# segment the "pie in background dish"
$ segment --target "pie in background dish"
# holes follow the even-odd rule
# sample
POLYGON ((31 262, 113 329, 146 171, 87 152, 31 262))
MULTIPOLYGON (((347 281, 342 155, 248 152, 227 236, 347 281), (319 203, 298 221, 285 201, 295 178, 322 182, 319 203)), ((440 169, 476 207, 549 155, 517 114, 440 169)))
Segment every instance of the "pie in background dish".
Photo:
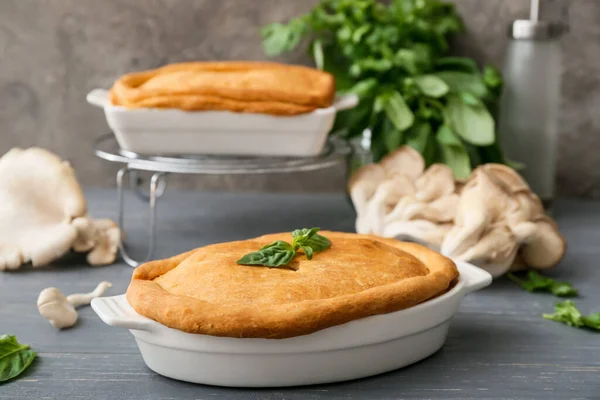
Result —
POLYGON ((132 109, 137 108, 174 108, 188 111, 217 110, 278 115, 293 115, 307 113, 319 108, 329 107, 333 102, 335 94, 335 80, 331 74, 316 69, 300 66, 263 62, 191 62, 171 64, 161 68, 124 75, 113 84, 110 94, 112 104, 132 109))
POLYGON ((242 338, 285 338, 303 335, 372 315, 388 313, 411 307, 445 293, 453 284, 458 276, 457 268, 451 260, 421 245, 367 235, 326 231, 321 233, 331 241, 331 247, 317 254, 310 260, 298 255, 292 262, 297 270, 240 265, 235 262, 242 256, 277 240, 287 240, 290 233, 272 234, 248 240, 209 245, 168 259, 149 262, 135 269, 126 295, 131 306, 139 313, 171 328, 191 333, 242 338))

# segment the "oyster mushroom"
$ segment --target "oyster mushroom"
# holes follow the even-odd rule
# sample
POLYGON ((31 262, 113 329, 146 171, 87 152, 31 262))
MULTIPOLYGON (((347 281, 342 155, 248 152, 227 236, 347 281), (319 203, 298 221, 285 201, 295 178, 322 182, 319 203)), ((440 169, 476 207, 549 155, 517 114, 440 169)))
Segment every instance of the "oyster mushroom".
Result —
POLYGON ((15 269, 30 261, 34 267, 43 266, 61 257, 74 246, 80 249, 88 247, 87 240, 80 237, 80 230, 73 224, 73 220, 86 216, 86 202, 73 170, 69 163, 50 152, 40 148, 21 149, 15 148, 6 153, 0 160, 0 234, 0 270, 15 269))
POLYGON ((537 218, 531 222, 524 222, 512 228, 521 243, 519 254, 524 263, 529 266, 534 268, 543 269, 551 267, 557 264, 562 258, 566 252, 566 242, 561 235, 555 222, 545 215, 537 218))
POLYGON ((357 233, 371 233, 381 235, 383 231, 384 217, 394 205, 400 201, 403 197, 414 193, 414 188, 411 181, 403 175, 396 174, 383 181, 379 186, 370 200, 367 205, 364 217, 365 222, 363 226, 357 226, 357 233))
POLYGON ((385 179, 385 171, 379 164, 370 164, 362 167, 353 173, 348 184, 349 193, 357 214, 356 225, 357 232, 367 232, 369 228, 364 216, 366 212, 367 204, 377 189, 379 184, 385 179))
POLYGON ((483 169, 477 168, 473 173, 469 181, 462 189, 454 222, 454 226, 445 239, 441 247, 442 254, 453 257, 463 253, 478 242, 488 226, 495 222, 510 203, 510 196, 491 179, 483 169))
POLYGON ((493 226, 484 233, 477 243, 455 258, 462 261, 468 261, 477 265, 489 272, 494 277, 500 276, 507 272, 513 264, 516 257, 519 246, 517 239, 511 230, 505 225, 493 226))
POLYGON ((399 173, 407 177, 412 182, 422 175, 425 168, 425 162, 421 154, 409 146, 403 146, 383 157, 379 164, 380 164, 387 176, 399 173))
POLYGON ((63 329, 71 327, 78 321, 78 315, 76 308, 81 306, 90 304, 92 299, 103 295, 106 290, 112 286, 111 282, 103 281, 92 292, 84 294, 73 294, 65 297, 63 293, 58 289, 54 287, 47 288, 41 291, 37 300, 38 312, 51 323, 51 325, 58 329, 63 329))
POLYGON ((441 251, 445 255, 472 262, 487 270, 495 276, 501 275, 511 269, 521 268, 523 264, 535 268, 547 268, 553 266, 564 256, 566 245, 555 223, 543 213, 543 208, 539 199, 516 173, 508 171, 508 166, 485 165, 477 168, 461 192, 458 209, 454 222, 454 226, 442 243, 441 251), (520 261, 515 266, 515 260, 520 261))
POLYGON ((415 182, 416 194, 416 199, 421 201, 428 202, 436 200, 445 196, 449 196, 455 192, 455 185, 454 174, 451 168, 446 165, 440 164, 434 164, 427 169, 421 176, 417 178, 415 182))
POLYGON ((399 240, 403 240, 415 242, 428 246, 437 251, 440 247, 446 235, 451 228, 451 224, 437 224, 427 220, 411 220, 407 221, 393 221, 385 225, 382 236, 395 238, 399 240))

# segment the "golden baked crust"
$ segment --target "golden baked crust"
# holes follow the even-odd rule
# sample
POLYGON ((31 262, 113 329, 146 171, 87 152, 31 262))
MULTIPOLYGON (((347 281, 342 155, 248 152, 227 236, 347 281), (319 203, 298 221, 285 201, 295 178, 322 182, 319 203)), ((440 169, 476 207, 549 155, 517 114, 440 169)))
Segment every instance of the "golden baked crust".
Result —
POLYGON ((318 108, 328 107, 332 104, 335 93, 335 82, 333 76, 328 73, 307 67, 263 62, 191 62, 168 65, 158 69, 127 74, 116 81, 111 90, 111 103, 129 108, 176 108, 190 111, 207 110, 222 110, 280 115, 292 115, 310 112, 318 108))
POLYGON ((392 312, 410 307, 444 293, 458 276, 458 271, 451 260, 421 245, 367 235, 333 232, 319 232, 330 239, 332 245, 330 249, 317 253, 310 261, 300 254, 293 260, 298 270, 237 265, 235 261, 243 255, 275 240, 290 240, 290 233, 266 235, 252 240, 223 243, 207 246, 164 260, 153 261, 136 268, 127 292, 127 300, 137 312, 169 327, 188 332, 219 336, 263 338, 284 338, 302 335, 372 315, 392 312))

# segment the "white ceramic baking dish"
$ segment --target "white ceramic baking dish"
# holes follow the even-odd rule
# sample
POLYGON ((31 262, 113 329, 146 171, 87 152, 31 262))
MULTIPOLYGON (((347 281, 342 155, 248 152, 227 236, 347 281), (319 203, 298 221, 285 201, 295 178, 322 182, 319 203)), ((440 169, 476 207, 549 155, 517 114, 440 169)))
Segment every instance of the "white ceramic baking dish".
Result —
POLYGON ((445 294, 411 308, 392 313, 368 317, 306 335, 285 339, 259 339, 219 337, 186 333, 170 328, 136 313, 123 295, 93 299, 91 306, 107 325, 129 329, 134 336, 144 360, 148 367, 159 374, 179 380, 212 385, 239 387, 270 387, 304 385, 348 380, 374 375, 409 365, 436 352, 444 344, 451 318, 458 309, 464 295, 489 285, 492 279, 490 273, 464 262, 457 262, 460 276, 456 285, 445 294))
POLYGON ((457 262, 460 274, 457 284, 444 295, 402 311, 369 317, 319 331, 312 334, 286 339, 239 339, 186 333, 166 327, 135 312, 128 303, 124 295, 94 299, 91 306, 104 322, 111 326, 128 328, 135 338, 147 367, 162 375, 190 382, 224 386, 253 387, 293 386, 349 380, 377 374, 396 369, 416 362, 434 353, 443 345, 451 318, 457 310, 464 295, 490 284, 492 278, 488 273, 467 263, 457 262))
POLYGON ((323 149, 327 136, 333 125, 337 111, 353 108, 358 104, 358 98, 354 95, 338 96, 331 107, 319 109, 312 112, 295 116, 275 116, 263 114, 237 113, 226 111, 206 111, 188 112, 176 109, 128 109, 110 104, 108 91, 101 89, 93 89, 87 96, 88 102, 104 109, 107 122, 122 149, 136 153, 153 155, 194 154, 274 156, 285 156, 306 157, 318 155, 323 149))

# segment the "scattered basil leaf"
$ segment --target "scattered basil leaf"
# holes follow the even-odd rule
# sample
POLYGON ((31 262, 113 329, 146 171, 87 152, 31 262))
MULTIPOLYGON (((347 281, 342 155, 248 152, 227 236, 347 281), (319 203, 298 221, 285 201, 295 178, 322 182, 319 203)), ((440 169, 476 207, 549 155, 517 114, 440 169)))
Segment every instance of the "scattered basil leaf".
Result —
POLYGON ((587 328, 593 330, 600 331, 600 313, 593 313, 587 316, 583 316, 576 306, 574 302, 570 300, 566 300, 555 305, 555 312, 552 314, 543 314, 543 318, 563 323, 570 326, 578 328, 587 328))
POLYGON ((441 79, 434 75, 424 75, 413 77, 414 81, 424 95, 435 98, 441 97, 447 94, 449 90, 449 86, 441 79))
POLYGON ((451 96, 448 100, 448 104, 447 109, 449 117, 455 132, 459 134, 464 140, 472 144, 482 146, 486 146, 494 143, 495 137, 495 124, 493 118, 484 106, 477 107, 469 106, 455 96, 451 96))
POLYGON ((547 292, 559 297, 574 297, 578 295, 578 292, 570 283, 557 281, 549 277, 543 276, 533 269, 527 272, 526 278, 522 278, 513 273, 510 273, 506 276, 528 292, 541 291, 547 292))
POLYGON ((412 112, 405 102, 404 98, 402 96, 398 91, 394 91, 387 99, 384 104, 384 109, 387 116, 392 122, 398 130, 403 131, 411 127, 414 121, 414 116, 412 112))
POLYGON ((0 382, 4 382, 16 377, 28 368, 36 357, 37 353, 31 350, 29 345, 21 344, 17 341, 16 336, 2 335, 0 338, 0 382))

